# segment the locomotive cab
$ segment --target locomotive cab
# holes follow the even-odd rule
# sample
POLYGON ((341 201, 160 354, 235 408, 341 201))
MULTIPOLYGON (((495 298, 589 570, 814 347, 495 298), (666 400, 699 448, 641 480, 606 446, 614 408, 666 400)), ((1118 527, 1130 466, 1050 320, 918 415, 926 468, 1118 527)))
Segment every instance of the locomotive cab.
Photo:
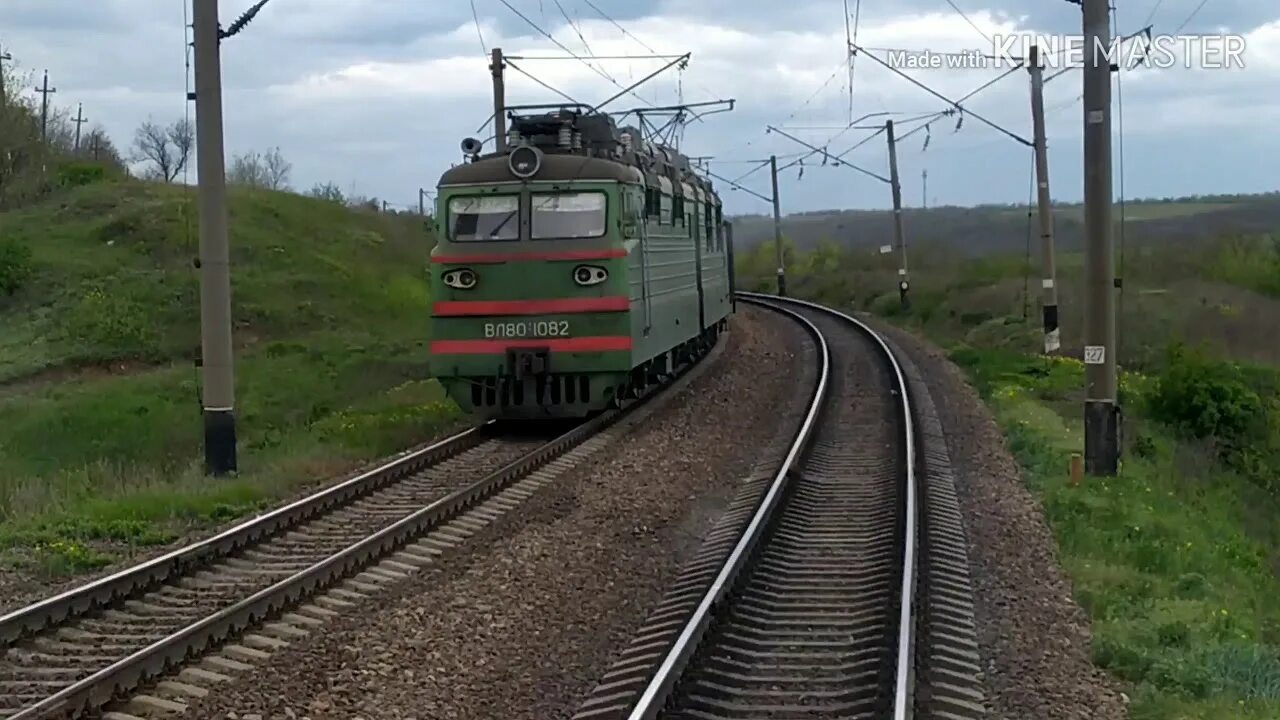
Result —
POLYGON ((609 116, 563 111, 513 119, 509 147, 471 160, 444 173, 437 190, 437 244, 431 255, 432 311, 431 372, 460 406, 478 416, 508 418, 583 417, 615 403, 635 386, 638 367, 648 374, 666 366, 668 350, 702 331, 701 284, 694 281, 693 245, 685 237, 680 250, 646 245, 645 221, 654 180, 646 176, 609 116), (655 328, 655 309, 679 307, 683 317, 655 328))

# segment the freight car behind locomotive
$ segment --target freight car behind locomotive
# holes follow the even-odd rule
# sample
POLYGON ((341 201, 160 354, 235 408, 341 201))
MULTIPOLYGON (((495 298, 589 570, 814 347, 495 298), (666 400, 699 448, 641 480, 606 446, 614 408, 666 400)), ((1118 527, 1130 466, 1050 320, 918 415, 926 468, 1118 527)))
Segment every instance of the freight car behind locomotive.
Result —
POLYGON ((460 406, 483 418, 580 418, 619 402, 711 348, 733 311, 732 245, 718 194, 679 151, 645 140, 635 127, 618 128, 612 117, 571 106, 536 115, 513 115, 504 147, 482 155, 477 141, 462 142, 469 160, 443 174, 437 188, 438 243, 431 255, 432 307, 431 371, 460 406))

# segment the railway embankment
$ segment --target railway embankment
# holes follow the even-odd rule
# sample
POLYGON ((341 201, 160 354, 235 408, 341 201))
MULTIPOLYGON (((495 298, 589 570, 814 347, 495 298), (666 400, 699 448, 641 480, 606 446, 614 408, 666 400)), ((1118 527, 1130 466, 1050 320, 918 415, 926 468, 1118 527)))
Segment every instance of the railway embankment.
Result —
POLYGON ((420 216, 376 213, 291 194, 233 188, 230 207, 237 384, 242 450, 239 477, 211 482, 201 474, 201 411, 195 358, 199 357, 198 228, 194 193, 190 189, 131 181, 104 182, 68 191, 35 206, 0 214, 0 239, 17 250, 0 259, 23 264, 13 295, 0 295, 0 596, 0 609, 12 609, 60 588, 161 552, 384 456, 456 428, 461 421, 436 384, 425 377, 427 282, 423 263, 432 243, 420 216))
POLYGON ((768 312, 740 305, 722 355, 687 387, 678 390, 639 425, 627 428, 588 460, 551 481, 514 511, 493 522, 420 572, 330 622, 324 629, 273 654, 233 683, 218 686, 188 709, 189 718, 262 717, 484 717, 529 718, 564 717, 572 712, 662 596, 754 466, 775 464, 795 431, 806 401, 796 388, 814 350, 801 328, 768 312))

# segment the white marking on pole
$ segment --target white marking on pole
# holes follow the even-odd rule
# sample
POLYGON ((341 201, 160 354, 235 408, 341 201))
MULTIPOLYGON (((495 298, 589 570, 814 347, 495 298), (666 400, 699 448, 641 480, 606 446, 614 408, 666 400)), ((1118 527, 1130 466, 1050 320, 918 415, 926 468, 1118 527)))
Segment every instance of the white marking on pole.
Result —
POLYGON ((1086 346, 1084 350, 1084 364, 1097 365, 1105 364, 1106 350, 1105 346, 1086 346))
POLYGON ((1105 118, 1105 112, 1102 110, 1094 110, 1089 112, 1087 120, 1089 124, 1098 124, 1103 122, 1105 118))
POLYGON ((900 268, 898 271, 898 275, 901 276, 906 276, 907 272, 908 271, 904 268, 900 268))
POLYGON ((892 252, 892 248, 891 245, 881 245, 879 251, 882 254, 887 254, 892 252))
POLYGON ((1042 181, 1038 183, 1038 187, 1042 189, 1047 189, 1048 187, 1048 182, 1046 181, 1042 181))
POLYGON ((1042 279, 1042 288, 1046 289, 1050 289, 1054 287, 1056 282, 1051 278, 1042 279))

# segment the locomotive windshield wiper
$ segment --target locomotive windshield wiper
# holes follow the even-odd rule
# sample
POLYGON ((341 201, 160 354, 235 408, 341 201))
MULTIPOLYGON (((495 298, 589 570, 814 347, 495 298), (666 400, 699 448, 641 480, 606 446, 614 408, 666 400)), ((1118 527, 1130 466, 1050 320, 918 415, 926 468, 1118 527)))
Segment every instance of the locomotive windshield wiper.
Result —
POLYGON ((503 227, 513 218, 518 214, 519 209, 509 212, 506 217, 490 232, 489 237, 491 239, 495 239, 503 227))

